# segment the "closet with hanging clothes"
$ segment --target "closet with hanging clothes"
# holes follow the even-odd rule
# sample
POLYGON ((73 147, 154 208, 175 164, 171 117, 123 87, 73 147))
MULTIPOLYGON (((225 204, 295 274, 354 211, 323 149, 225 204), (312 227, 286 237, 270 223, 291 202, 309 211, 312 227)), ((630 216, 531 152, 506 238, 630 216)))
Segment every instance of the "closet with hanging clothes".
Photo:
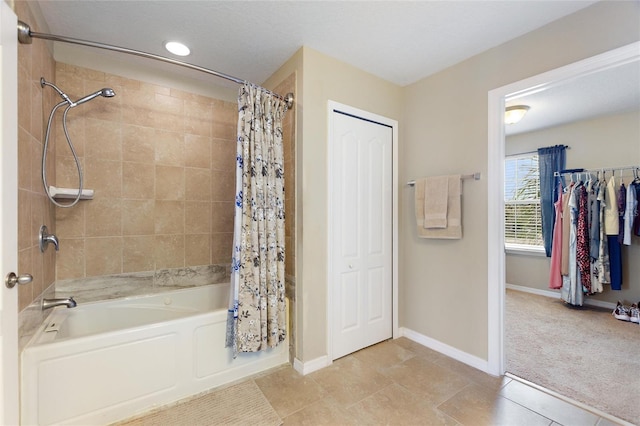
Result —
POLYGON ((637 282, 640 277, 625 277, 623 273, 623 251, 625 246, 630 246, 640 235, 640 218, 638 202, 640 198, 640 165, 596 170, 572 169, 554 173, 558 190, 554 204, 556 212, 553 234, 549 288, 560 289, 562 301, 575 306, 583 306, 585 296, 604 292, 608 286, 611 290, 621 290, 624 281, 637 282))

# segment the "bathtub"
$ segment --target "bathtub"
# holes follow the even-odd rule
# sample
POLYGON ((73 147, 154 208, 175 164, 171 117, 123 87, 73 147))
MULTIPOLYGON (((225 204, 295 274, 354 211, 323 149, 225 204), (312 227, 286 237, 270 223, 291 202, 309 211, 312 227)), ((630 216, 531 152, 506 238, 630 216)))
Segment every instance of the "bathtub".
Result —
POLYGON ((65 424, 108 424, 209 389, 288 362, 288 340, 277 347, 260 353, 240 354, 234 360, 230 350, 224 348, 229 284, 225 283, 174 291, 155 295, 81 304, 71 309, 56 307, 23 350, 21 357, 21 423, 30 425, 65 424))

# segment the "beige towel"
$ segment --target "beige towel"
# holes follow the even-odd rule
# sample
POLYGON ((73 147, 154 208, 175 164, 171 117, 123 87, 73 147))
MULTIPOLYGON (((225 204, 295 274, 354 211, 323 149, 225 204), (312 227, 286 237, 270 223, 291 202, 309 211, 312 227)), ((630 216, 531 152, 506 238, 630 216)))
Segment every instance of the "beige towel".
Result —
POLYGON ((417 225, 417 233, 420 238, 451 239, 462 239, 461 212, 461 175, 447 176, 448 189, 447 212, 447 227, 440 229, 425 229, 424 224, 425 212, 424 214, 425 179, 416 179, 415 184, 415 213, 417 225))
POLYGON ((423 227, 427 229, 437 228, 438 229, 447 228, 447 215, 448 193, 448 177, 446 176, 424 178, 424 218, 423 227))

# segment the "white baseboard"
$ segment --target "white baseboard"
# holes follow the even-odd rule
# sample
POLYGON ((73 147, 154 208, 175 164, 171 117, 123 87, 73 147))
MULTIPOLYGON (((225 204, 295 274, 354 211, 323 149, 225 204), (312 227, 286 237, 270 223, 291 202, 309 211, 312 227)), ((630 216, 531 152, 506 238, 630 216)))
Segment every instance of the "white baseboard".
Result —
POLYGON ((327 355, 305 362, 301 361, 294 357, 293 367, 296 371, 302 375, 306 375, 326 367, 332 364, 332 362, 327 355))
POLYGON ((490 374, 488 366, 488 361, 477 357, 441 342, 404 327, 400 327, 400 334, 405 337, 424 346, 434 350, 463 363, 487 373, 490 374))
MULTIPOLYGON (((511 284, 506 283, 506 288, 514 290, 548 297, 555 298, 559 298, 561 293, 557 290, 547 290, 534 288, 511 284)), ((584 302, 585 305, 603 308, 611 309, 612 311, 617 305, 611 302, 602 301, 585 297, 584 302)))

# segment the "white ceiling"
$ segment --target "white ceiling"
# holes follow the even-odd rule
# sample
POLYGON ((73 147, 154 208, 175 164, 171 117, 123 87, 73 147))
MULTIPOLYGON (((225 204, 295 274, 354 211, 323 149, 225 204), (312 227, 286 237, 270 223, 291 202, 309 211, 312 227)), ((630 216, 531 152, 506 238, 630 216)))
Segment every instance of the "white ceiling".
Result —
MULTIPOLYGON (((537 0, 513 1, 267 1, 105 0, 38 0, 39 5, 50 32, 54 34, 104 43, 171 57, 163 48, 163 42, 171 39, 185 42, 193 53, 181 60, 261 84, 303 45, 319 51, 402 86, 410 84, 466 59, 591 5, 596 1, 551 1, 537 0)), ((552 101, 549 97, 556 91, 546 91, 526 101, 532 108, 522 124, 506 129, 508 133, 531 130, 535 126, 559 125, 559 120, 575 119, 578 110, 587 107, 581 114, 602 114, 604 105, 610 110, 629 108, 629 103, 639 104, 640 85, 628 75, 623 79, 631 82, 624 86, 616 82, 624 77, 616 75, 600 91, 605 94, 594 98, 595 82, 586 82, 576 89, 587 98, 578 102, 581 108, 573 107, 574 94, 560 88, 552 101), (612 88, 635 93, 634 97, 625 96, 625 106, 612 102, 624 97, 612 95, 612 88), (545 110, 552 112, 545 118, 541 112, 545 110), (561 118, 566 112, 573 112, 566 118, 561 118)), ((223 80, 210 77, 213 84, 229 85, 223 80)))
POLYGON ((174 39, 188 44, 193 52, 186 61, 261 84, 303 45, 310 47, 399 85, 411 84, 427 76, 590 5, 595 1, 305 1, 204 1, 148 0, 143 1, 85 0, 39 0, 39 5, 52 33, 125 47, 170 57, 163 47, 163 41, 174 39))
POLYGON ((507 102, 505 106, 520 105, 526 105, 531 108, 519 123, 511 125, 506 125, 505 132, 508 135, 527 132, 540 129, 597 117, 640 110, 640 61, 636 61, 578 78, 532 94, 507 102))

